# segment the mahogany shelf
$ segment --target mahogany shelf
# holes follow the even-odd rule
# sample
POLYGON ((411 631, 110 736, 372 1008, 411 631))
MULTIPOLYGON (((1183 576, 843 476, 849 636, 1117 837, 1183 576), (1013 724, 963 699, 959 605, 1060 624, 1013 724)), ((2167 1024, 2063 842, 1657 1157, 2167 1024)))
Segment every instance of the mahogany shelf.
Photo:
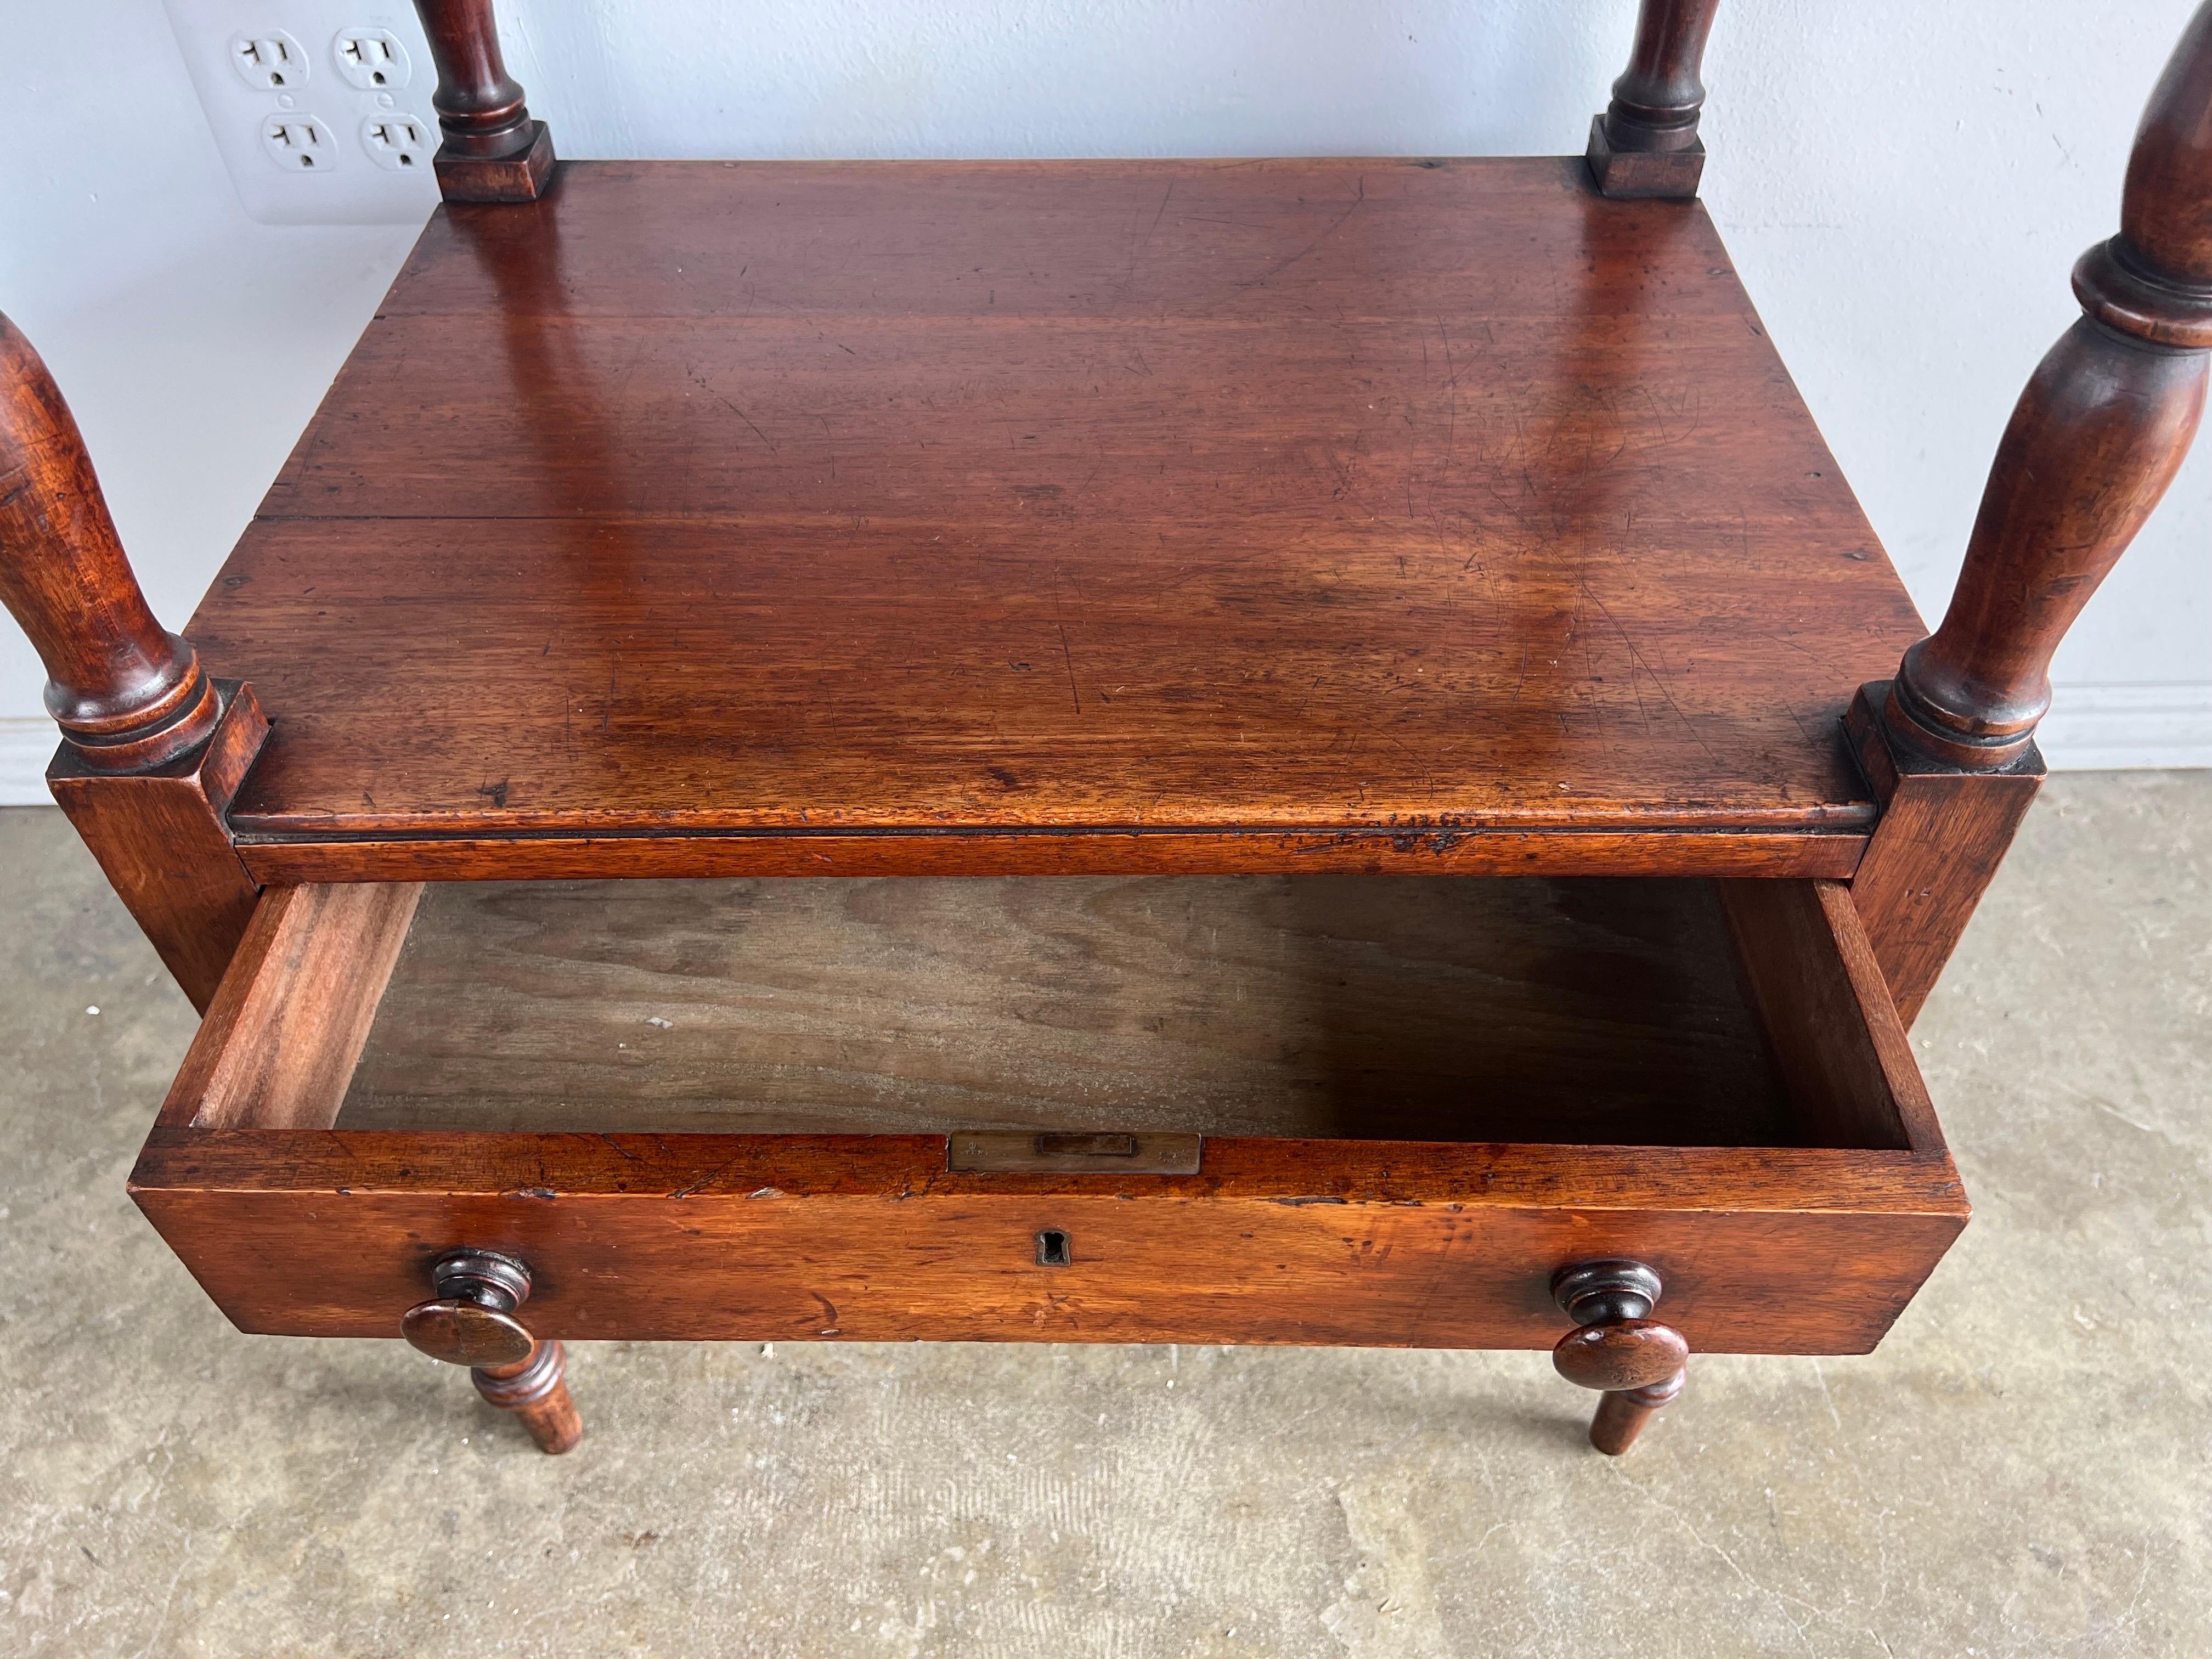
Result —
POLYGON ((538 202, 441 208, 187 631, 214 674, 250 681, 279 719, 228 819, 251 872, 276 881, 467 875, 1477 868, 1847 876, 1877 811, 1838 735, 1851 690, 1890 671, 1922 628, 1696 202, 1604 200, 1577 160, 1400 160, 1006 163, 569 163, 538 202))

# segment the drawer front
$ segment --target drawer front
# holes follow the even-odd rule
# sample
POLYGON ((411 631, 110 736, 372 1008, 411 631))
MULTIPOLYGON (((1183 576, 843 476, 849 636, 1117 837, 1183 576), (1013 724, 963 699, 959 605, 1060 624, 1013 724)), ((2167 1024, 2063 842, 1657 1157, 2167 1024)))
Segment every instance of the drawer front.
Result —
MULTIPOLYGON (((402 1313, 430 1293, 430 1262, 456 1248, 499 1251, 528 1266, 530 1328, 544 1337, 683 1340, 989 1340, 1545 1347, 1564 1328, 1548 1286, 1559 1268, 1623 1255, 1660 1271, 1667 1318, 1704 1352, 1846 1353, 1873 1346, 1966 1222, 1966 1200, 1846 892, 1825 883, 1741 881, 1705 896, 1720 980, 1758 1016, 1742 1053, 1769 1054, 1803 1145, 1626 1146, 1250 1134, 1040 1133, 1052 1156, 1026 1159, 947 1133, 630 1133, 611 1106, 605 1132, 333 1127, 410 925, 417 889, 309 886, 267 893, 133 1174, 136 1200, 221 1308, 246 1330, 311 1335, 396 1335, 402 1313), (1091 1170, 1125 1142, 1145 1170, 1091 1170)), ((1517 960, 1544 979, 1547 1023, 1466 1018, 1468 1043, 1514 1042, 1522 1079, 1593 1043, 1634 1041, 1638 1009, 1675 1007, 1615 957, 1586 995, 1595 1012, 1584 1026, 1559 1016, 1577 969, 1531 935, 1517 960)), ((1562 1122, 1621 1122, 1577 1115, 1579 1082, 1553 1090, 1562 1122)))
POLYGON ((1702 1352, 1852 1353, 1872 1348, 1964 1224, 1965 1207, 1948 1158, 1912 1153, 1531 1147, 1238 1140, 1209 1142, 1195 1177, 948 1175, 943 1138, 191 1133, 157 1131, 133 1179, 137 1200, 216 1303, 242 1329, 304 1335, 395 1335, 400 1312, 428 1294, 429 1261, 453 1247, 490 1248, 522 1259, 532 1270, 531 1328, 565 1339, 975 1340, 1549 1347, 1564 1327, 1547 1289, 1555 1269, 1589 1259, 1627 1255, 1656 1267, 1666 1283, 1666 1316, 1702 1352), (1066 1265, 1040 1265, 1044 1233, 1061 1235, 1066 1265))

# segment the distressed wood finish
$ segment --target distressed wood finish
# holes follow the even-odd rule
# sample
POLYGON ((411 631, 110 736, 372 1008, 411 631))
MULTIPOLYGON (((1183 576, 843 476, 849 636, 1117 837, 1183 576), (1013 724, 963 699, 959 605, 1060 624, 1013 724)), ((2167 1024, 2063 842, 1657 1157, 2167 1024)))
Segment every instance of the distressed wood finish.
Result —
POLYGON ((1789 1081, 1794 1113, 1811 1145, 1903 1146, 1932 1152, 1943 1147, 1940 1128, 1877 959, 1849 892, 1838 884, 1827 883, 1730 882, 1720 889, 1750 1000, 1761 1018, 1779 1074, 1789 1081))
POLYGON ((1696 196, 1706 152, 1697 131, 1706 90, 1700 78, 1703 55, 1717 8, 1717 0, 1642 0, 1629 69, 1614 82, 1609 107, 1593 119, 1586 157, 1600 193, 1611 198, 1688 198, 1696 196))
POLYGON ((970 832, 659 834, 525 839, 401 835, 333 842, 238 835, 237 855, 258 880, 272 884, 340 881, 659 878, 878 877, 1325 875, 1763 877, 1847 879, 1859 868, 1869 838, 1863 832, 1605 833, 1443 829, 1400 831, 1110 830, 970 832))
POLYGON ((252 867, 274 879, 472 875, 1440 866, 1839 875, 1853 865, 1875 807, 1834 735, 1850 689, 1891 666, 1920 625, 1775 356, 1702 210, 1592 198, 1575 162, 1509 161, 571 165, 557 195, 526 208, 447 207, 425 236, 192 626, 210 663, 253 679, 285 718, 232 817, 252 867))
POLYGON ((1210 1143, 1198 1177, 948 1175, 944 1138, 208 1131, 155 1128, 132 1176, 132 1195, 210 1295, 243 1330, 384 1337, 421 1291, 430 1257, 461 1241, 526 1259, 533 1272, 532 1333, 574 1340, 967 1340, 1279 1343, 1550 1349, 1560 1333, 1547 1282, 1556 1267, 1597 1253, 1636 1255, 1667 1275, 1669 1319, 1699 1352, 1840 1353, 1870 1350, 1963 1225, 1967 1210, 1946 1155, 1824 1150, 1622 1148, 1223 1139, 1210 1143), (1040 1267, 1034 1237, 1051 1229, 1073 1240, 1069 1266, 1040 1267))
MULTIPOLYGON (((656 1338, 794 1337, 1376 1343, 1548 1347, 1558 1339, 1549 1276, 1561 1265, 1619 1255, 1650 1262, 1668 1276, 1670 1317, 1703 1350, 1854 1352, 1871 1345, 1963 1224, 1966 1209, 1877 975, 1839 890, 1799 892, 1791 939, 1827 970, 1777 972, 1766 952, 1741 963, 1769 1044, 1826 1079, 1785 1075, 1762 1102, 1763 1057, 1711 1000, 1742 997, 1707 897, 1669 912, 1661 883, 1535 884, 1534 895, 1492 896, 1489 970, 1503 982, 1469 996, 1473 978, 1449 965, 1468 915, 1434 884, 1407 884, 1441 913, 1423 927, 1370 895, 1322 893, 1300 925, 1310 939, 1334 939, 1312 982, 1342 981, 1334 993, 1356 1005, 1401 975, 1395 955, 1432 958, 1448 1000, 1461 1003, 1462 1054, 1447 1055, 1409 1006, 1391 1054, 1382 1024, 1346 1045, 1334 1113, 1284 1102, 1227 1121, 1297 1133, 1209 1137, 1195 1174, 954 1172, 945 1134, 632 1133, 637 1081, 604 1026, 574 1030, 574 1048, 532 1054, 541 1036, 483 1057, 476 1085, 520 1057, 521 1089, 567 1101, 579 1132, 484 1133, 434 1127, 448 1104, 386 1093, 387 1119, 410 1129, 320 1129, 336 1110, 328 1079, 367 1013, 291 1032, 312 1089, 222 1087, 221 1065, 197 1064, 144 1151, 132 1189, 155 1224, 232 1318, 251 1330, 387 1334, 447 1250, 495 1251, 529 1264, 532 1336, 656 1338), (1393 1109, 1430 1066, 1470 1079, 1459 1121, 1439 1103, 1393 1109), (1551 1117, 1554 1145, 1434 1138, 1498 1133, 1517 1104, 1551 1117), (1652 1020, 1678 1029, 1634 1038, 1659 1084, 1628 1080, 1620 1026, 1652 1020), (1696 1121, 1721 1145, 1621 1146, 1640 1121, 1655 1135, 1696 1121), (271 1270, 276 1252, 302 1251, 301 1273, 271 1270), (1574 1087, 1621 1096, 1607 1114, 1574 1087), (1539 1049, 1567 1073, 1534 1074, 1539 1049)), ((871 1126, 962 1116, 994 1087, 1000 1115, 1054 1128, 1145 1109, 1175 1130, 1221 1109, 1208 1102, 1257 1029, 1223 1018, 1219 987, 1162 1010, 1142 996, 1117 1002, 1101 963, 1118 955, 1139 978, 1237 963, 1262 1006, 1283 1006, 1284 989, 1247 951, 1270 933, 1297 936, 1266 907, 1145 919, 1152 896, 1183 884, 1097 884, 1091 939, 1030 963, 1048 935, 1067 939, 1085 896, 1050 883, 1011 940, 1003 923, 977 928, 951 963, 893 960, 872 996, 855 997, 852 963, 786 965, 773 916, 757 931, 776 981, 746 983, 713 930, 663 914, 668 896, 644 892, 588 937, 546 925, 559 896, 538 891, 451 918, 486 937, 481 982, 432 973, 406 998, 398 1024, 426 1018, 438 999, 479 998, 528 1022, 519 988, 543 994, 551 960, 620 1006, 646 974, 664 994, 679 974, 694 1006, 676 1011, 713 1044, 708 1004, 791 992, 791 1010, 737 1030, 797 1032, 816 1044, 811 1063, 843 1074, 846 1121, 871 1126), (1142 1041, 1104 1048, 1095 1102, 987 1033, 985 1074, 958 1058, 922 1084, 920 1110, 896 1102, 907 1082, 847 1042, 828 1017, 841 1005, 872 1042, 876 1012, 927 985, 958 1019, 992 974, 1019 992, 1015 1012, 1048 1029, 1156 1020, 1196 1085, 1177 1095, 1116 1078, 1142 1041)), ((257 961, 368 960, 399 902, 329 909, 301 934, 314 889, 271 896, 234 982, 258 985, 257 961)), ((852 952, 957 933, 912 884, 862 884, 852 952), (872 920, 881 904, 912 902, 912 914, 872 920)), ((747 1104, 745 1079, 810 1063, 805 1042, 779 1036, 720 1076, 762 1127, 788 1129, 822 1121, 811 1087, 747 1104)), ((903 1047, 931 1048, 931 1016, 911 1005, 903 1047)), ((641 1051, 662 1000, 627 1005, 641 1051)), ((431 1073, 418 1058, 396 1055, 420 1091, 431 1073)), ((1277 896, 1310 884, 1220 884, 1277 896)), ((216 1049, 256 1038, 241 1018, 216 1049)), ((496 1021, 460 1045, 497 1047, 496 1021)))
MULTIPOLYGON (((1143 1130, 1277 1137, 1711 1145, 1794 1144, 1800 1112, 1769 1062, 1766 1040, 1737 985, 1729 935, 1710 883, 1656 881, 1436 880, 1311 877, 523 884, 433 887, 426 895, 336 1121, 346 1129, 943 1133, 955 1129, 1143 1130)), ((1886 1121, 1823 1123, 1824 1145, 1906 1146, 1893 1113, 1886 1121)), ((1879 1111, 1891 1085, 1861 1070, 1834 1086, 1879 1111)), ((1856 1018, 1832 1005, 1819 1035, 1840 1047, 1856 1018)))
POLYGON ((334 1119, 421 892, 418 885, 398 884, 275 889, 266 892, 165 1101, 159 1121, 163 1124, 288 1129, 328 1127, 334 1119))
POLYGON ((433 164, 444 198, 450 202, 526 204, 550 188, 556 159, 546 125, 530 117, 520 85, 507 72, 491 0, 414 0, 438 71, 438 84, 431 99, 443 136, 433 164))

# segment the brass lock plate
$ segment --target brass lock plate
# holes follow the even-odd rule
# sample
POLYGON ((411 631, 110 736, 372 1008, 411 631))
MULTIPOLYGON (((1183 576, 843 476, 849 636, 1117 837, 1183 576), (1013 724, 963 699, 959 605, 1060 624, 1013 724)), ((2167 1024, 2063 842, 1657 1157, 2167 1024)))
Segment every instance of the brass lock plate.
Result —
POLYGON ((1055 1173, 1112 1175, 1196 1175, 1200 1166, 1202 1136, 1193 1133, 1086 1133, 980 1130, 955 1132, 948 1137, 948 1170, 956 1173, 1055 1173))

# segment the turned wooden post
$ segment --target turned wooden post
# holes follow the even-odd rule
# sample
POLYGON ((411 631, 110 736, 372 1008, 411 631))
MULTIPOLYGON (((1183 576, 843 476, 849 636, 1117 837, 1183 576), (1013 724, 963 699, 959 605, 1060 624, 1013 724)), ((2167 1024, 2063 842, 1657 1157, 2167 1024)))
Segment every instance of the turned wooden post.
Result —
POLYGON ((204 1012, 249 919, 258 889, 234 853, 223 816, 269 730, 247 688, 210 681, 187 641, 162 629, 152 614, 122 549, 76 422, 38 354, 9 320, 0 316, 0 599, 26 632, 49 673, 45 701, 64 740, 47 777, 53 793, 193 1004, 204 1012))
POLYGON ((1706 90, 1700 78, 1701 62, 1719 0, 1642 0, 1629 67, 1613 84, 1608 110, 1594 118, 1586 155, 1599 191, 1608 198, 1692 198, 1697 194, 1705 154, 1697 127, 1706 90))
POLYGON ((2149 100, 2126 172, 2119 234, 2087 252, 2074 268, 2073 288, 2086 313, 2053 346, 2027 385, 1998 446, 1957 586, 1940 628, 1906 652, 1893 682, 1863 688, 1850 720, 1853 740, 1886 810, 1853 887, 1901 1012, 1910 1021, 1935 981, 2033 794, 2042 769, 2032 738, 2050 702, 2049 665, 2065 633, 2165 492, 2187 452, 2203 407, 2212 337, 2212 0, 2192 18, 2149 100))
POLYGON ((447 1252, 430 1265, 434 1298, 409 1309, 401 1318, 401 1334, 419 1351, 444 1362, 470 1367, 474 1385, 487 1402, 517 1414, 542 1452, 563 1455, 580 1442, 582 1421, 565 1384, 565 1348, 558 1340, 538 1340, 514 1316, 532 1290, 528 1266, 514 1257, 495 1252, 463 1249, 447 1252))
POLYGON ((550 182, 555 156, 546 125, 530 117, 521 86, 506 71, 491 0, 414 0, 440 76, 432 100, 443 137, 433 163, 445 200, 465 202, 528 202, 542 196, 550 182))
POLYGON ((34 349, 9 320, 0 315, 0 598, 27 634, 48 672, 45 702, 76 758, 92 772, 124 773, 148 770, 181 757, 208 741, 218 722, 218 698, 190 645, 156 623, 126 559, 72 415, 34 349))

